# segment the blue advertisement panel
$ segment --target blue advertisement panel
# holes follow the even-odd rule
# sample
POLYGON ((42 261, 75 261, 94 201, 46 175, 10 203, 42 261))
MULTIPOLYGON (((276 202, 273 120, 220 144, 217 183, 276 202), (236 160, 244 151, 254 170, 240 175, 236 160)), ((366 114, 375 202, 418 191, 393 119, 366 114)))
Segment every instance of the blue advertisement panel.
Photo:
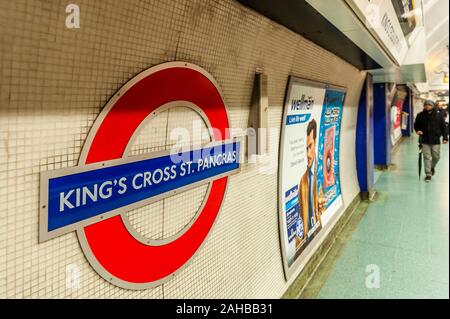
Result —
POLYGON ((339 175, 339 152, 341 121, 345 96, 345 91, 338 89, 334 89, 322 84, 291 77, 286 97, 280 146, 279 187, 279 206, 281 237, 285 272, 288 277, 296 268, 303 252, 314 240, 334 215, 343 205, 339 175))
POLYGON ((345 96, 345 92, 330 90, 326 90, 322 112, 319 142, 318 180, 319 186, 319 192, 324 194, 326 208, 325 212, 332 210, 334 202, 341 197, 341 191, 339 175, 339 155, 340 133, 340 127, 345 96))
POLYGON ((56 171, 51 173, 57 176, 50 176, 44 180, 46 193, 47 219, 47 227, 46 231, 51 232, 66 227, 71 226, 96 216, 141 203, 143 205, 158 196, 162 196, 178 189, 224 176, 239 169, 240 141, 232 141, 221 144, 201 148, 178 153, 159 156, 149 155, 150 158, 136 160, 130 159, 107 162, 100 164, 96 164, 94 168, 87 166, 79 171, 60 172, 56 171))

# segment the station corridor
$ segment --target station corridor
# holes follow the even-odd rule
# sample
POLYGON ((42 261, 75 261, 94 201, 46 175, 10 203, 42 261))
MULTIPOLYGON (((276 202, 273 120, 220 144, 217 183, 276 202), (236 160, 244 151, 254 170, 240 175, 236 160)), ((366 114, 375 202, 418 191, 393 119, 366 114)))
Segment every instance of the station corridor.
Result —
POLYGON ((431 183, 427 184, 423 180, 423 171, 421 180, 418 179, 418 150, 416 137, 410 137, 403 141, 393 155, 392 165, 389 170, 376 175, 375 188, 377 192, 373 203, 358 210, 337 240, 337 245, 343 248, 337 251, 333 248, 303 293, 303 297, 332 298, 404 298, 410 299, 433 298, 449 298, 449 179, 449 154, 448 145, 441 145, 441 160, 436 169, 436 174, 431 183), (366 279, 374 273, 374 268, 379 270, 379 287, 366 288, 366 279))
MULTIPOLYGON (((418 133, 427 152, 426 165, 430 176, 435 146, 449 141, 449 0, 189 0, 0 0, 0 305, 3 299, 144 299, 166 306, 163 318, 218 317, 281 317, 281 311, 315 316, 328 308, 336 316, 336 307, 309 307, 309 299, 319 299, 321 304, 334 303, 331 299, 375 299, 380 304, 388 299, 449 299, 449 145, 441 145, 441 160, 430 184, 418 176, 418 133)), ((146 312, 160 310, 146 304, 146 312)), ((120 302, 113 305, 130 310, 120 302)))

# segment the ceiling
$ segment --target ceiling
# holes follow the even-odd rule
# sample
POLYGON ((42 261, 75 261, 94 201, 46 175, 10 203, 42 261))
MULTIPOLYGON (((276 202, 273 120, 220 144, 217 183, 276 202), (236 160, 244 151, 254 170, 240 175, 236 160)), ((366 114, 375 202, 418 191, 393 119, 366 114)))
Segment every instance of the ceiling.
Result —
MULTIPOLYGON (((359 69, 371 69, 380 68, 381 66, 367 54, 338 27, 327 19, 320 10, 316 10, 325 4, 326 8, 331 9, 334 14, 342 9, 335 6, 329 6, 329 0, 319 0, 317 1, 305 0, 238 0, 239 2, 299 34, 322 47, 335 54, 359 69)), ((338 1, 334 4, 342 6, 343 1, 338 1)), ((344 19, 347 24, 349 24, 348 19, 344 19)))
MULTIPOLYGON (((370 26, 366 26, 367 21, 364 17, 360 18, 351 3, 363 3, 371 0, 333 0, 333 6, 329 5, 332 1, 318 0, 238 0, 238 1, 298 33, 334 53, 358 68, 368 70, 373 74, 375 82, 390 82, 410 84, 414 84, 419 93, 448 91, 448 84, 443 83, 444 75, 449 72, 449 57, 448 53, 449 37, 449 0, 401 0, 415 3, 417 12, 415 12, 418 23, 417 31, 410 34, 408 38, 409 48, 407 55, 400 61, 395 61, 389 57, 384 46, 379 41, 375 41, 370 26)), ((377 0, 382 2, 392 0, 377 0)))
POLYGON ((426 31, 426 39, 427 55, 426 70, 428 87, 430 91, 439 91, 448 90, 449 86, 443 83, 444 74, 439 72, 449 73, 449 53, 448 49, 449 41, 449 0, 423 0, 424 19, 424 23, 426 31))

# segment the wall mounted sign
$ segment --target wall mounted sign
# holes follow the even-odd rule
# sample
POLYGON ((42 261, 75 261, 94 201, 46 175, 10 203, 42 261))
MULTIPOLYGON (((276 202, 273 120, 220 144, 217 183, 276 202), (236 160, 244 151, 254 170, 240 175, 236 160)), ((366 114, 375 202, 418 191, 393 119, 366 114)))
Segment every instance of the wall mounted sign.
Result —
POLYGON ((398 64, 401 65, 407 54, 409 47, 396 13, 393 2, 398 2, 398 0, 386 1, 388 0, 346 0, 350 7, 354 9, 357 14, 366 25, 372 31, 375 36, 387 50, 398 64))
POLYGON ((422 9, 421 6, 420 1, 410 0, 391 0, 394 7, 397 17, 402 29, 402 31, 405 37, 412 33, 417 26, 417 21, 416 17, 422 9))
POLYGON ((339 175, 339 158, 340 126, 345 96, 345 91, 341 89, 314 82, 291 77, 286 96, 281 134, 279 170, 279 216, 281 241, 285 273, 287 278, 296 270, 301 260, 300 256, 330 219, 343 206, 339 175))
POLYGON ((82 248, 90 264, 103 278, 120 287, 131 289, 144 289, 161 284, 185 266, 203 244, 215 221, 223 201, 228 181, 228 176, 239 171, 241 142, 229 138, 229 119, 222 95, 212 76, 197 66, 182 62, 174 62, 156 66, 143 72, 124 85, 107 104, 94 124, 85 143, 77 167, 41 173, 40 242, 44 241, 76 230, 82 248), (193 149, 153 153, 140 156, 128 156, 133 140, 145 123, 160 112, 176 106, 188 107, 198 113, 212 130, 213 143, 193 149), (209 191, 196 217, 176 235, 162 240, 147 240, 138 236, 129 223, 126 212, 188 189, 209 182, 209 191))

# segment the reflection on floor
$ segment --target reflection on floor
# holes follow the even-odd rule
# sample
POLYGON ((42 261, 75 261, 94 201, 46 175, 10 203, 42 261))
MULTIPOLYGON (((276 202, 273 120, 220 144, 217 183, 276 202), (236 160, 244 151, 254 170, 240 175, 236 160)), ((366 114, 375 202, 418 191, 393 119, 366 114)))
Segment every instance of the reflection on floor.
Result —
POLYGON ((376 183, 381 175, 383 171, 383 170, 375 168, 374 171, 374 183, 376 183))
POLYGON ((338 238, 332 249, 301 296, 304 298, 449 298, 449 155, 448 146, 443 145, 441 151, 441 160, 436 170, 436 175, 432 182, 427 184, 418 178, 417 138, 405 139, 393 156, 393 167, 380 173, 375 186, 378 193, 372 204, 363 203, 338 238))

